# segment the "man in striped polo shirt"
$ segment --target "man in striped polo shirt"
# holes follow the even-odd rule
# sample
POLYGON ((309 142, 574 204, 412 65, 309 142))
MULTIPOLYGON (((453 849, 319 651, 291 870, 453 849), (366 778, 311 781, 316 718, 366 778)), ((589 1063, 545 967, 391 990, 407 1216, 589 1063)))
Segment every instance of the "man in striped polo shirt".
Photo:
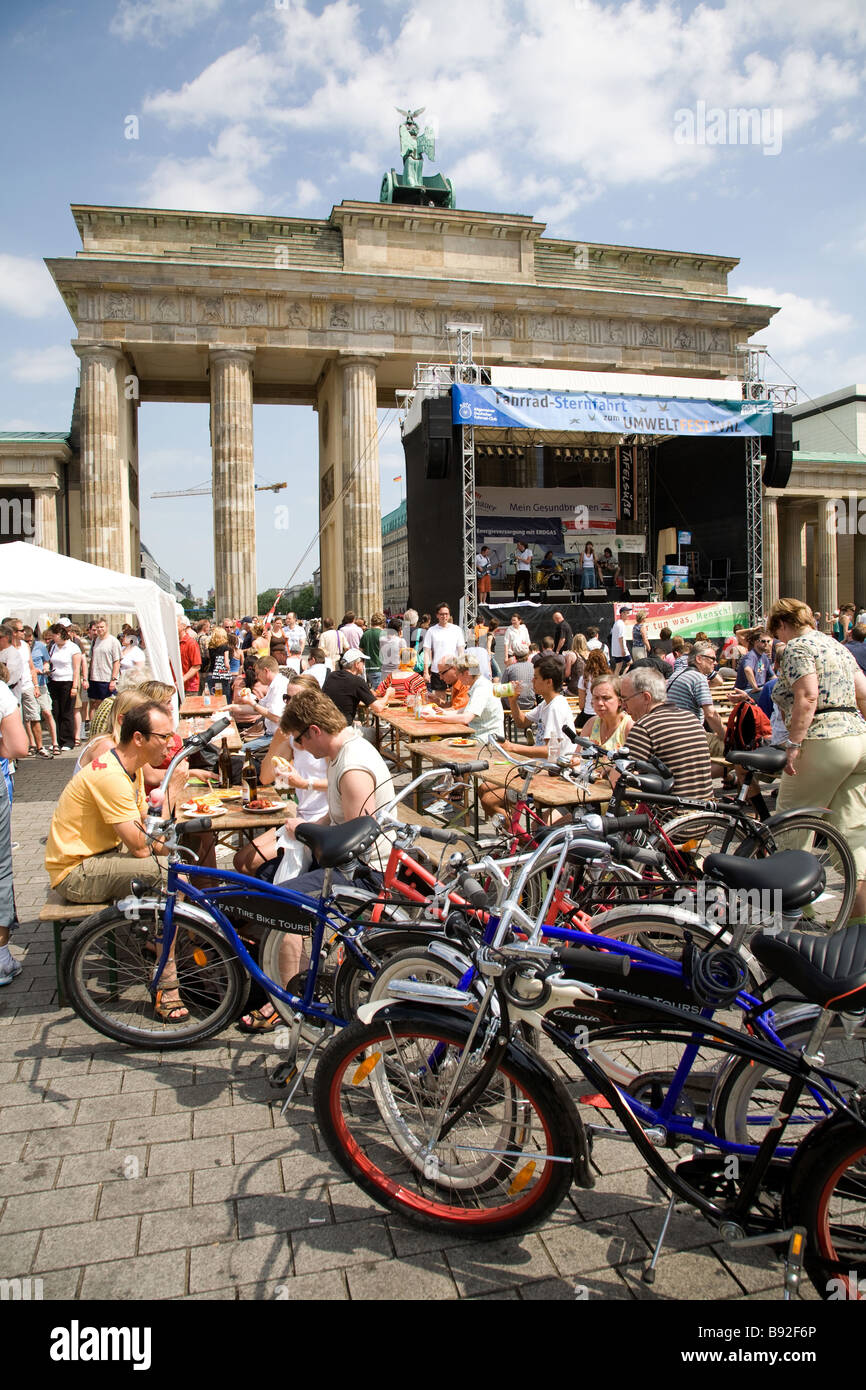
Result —
POLYGON ((646 667, 633 670, 622 678, 621 697, 623 707, 635 722, 628 736, 628 749, 637 759, 645 759, 652 755, 661 760, 670 770, 674 778, 674 790, 678 796, 709 800, 712 796, 712 780, 709 750, 702 727, 693 714, 666 702, 666 681, 657 670, 646 667))

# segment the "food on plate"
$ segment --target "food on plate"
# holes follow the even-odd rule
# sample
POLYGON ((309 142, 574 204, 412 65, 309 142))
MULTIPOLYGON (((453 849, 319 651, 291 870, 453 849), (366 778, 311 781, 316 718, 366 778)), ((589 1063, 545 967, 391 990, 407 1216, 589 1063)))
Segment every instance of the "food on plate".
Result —
POLYGON ((275 809, 283 809, 279 804, 259 798, 250 801, 243 806, 242 810, 256 812, 269 811, 275 809))
POLYGON ((466 737, 457 737, 447 740, 448 746, 457 747, 466 747, 474 744, 474 740, 466 737))

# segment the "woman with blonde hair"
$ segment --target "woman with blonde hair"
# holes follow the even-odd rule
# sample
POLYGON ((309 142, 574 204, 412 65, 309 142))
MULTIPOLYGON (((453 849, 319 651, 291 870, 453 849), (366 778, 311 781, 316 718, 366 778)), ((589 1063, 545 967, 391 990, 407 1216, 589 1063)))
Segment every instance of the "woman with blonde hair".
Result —
POLYGON ((776 804, 779 811, 808 806, 828 806, 828 819, 846 836, 855 862, 858 885, 848 925, 866 922, 866 698, 866 677, 842 646, 830 636, 815 630, 812 610, 799 599, 783 598, 772 605, 766 627, 771 636, 785 643, 778 680, 771 694, 788 730, 787 759, 776 804))
POLYGON ((622 708, 620 676, 603 674, 592 679, 591 694, 595 715, 583 730, 583 735, 593 742, 609 750, 621 749, 626 743, 634 721, 622 708))
POLYGON ((206 679, 208 687, 212 692, 220 688, 228 700, 231 694, 231 678, 228 633, 223 626, 215 626, 208 641, 209 669, 206 679))
POLYGON ((589 651, 585 664, 584 671, 578 682, 578 693, 582 700, 579 727, 583 727, 596 712, 594 708, 592 692, 593 681, 599 677, 611 674, 609 665, 603 651, 599 648, 594 648, 589 651))
POLYGON ((151 697, 144 695, 139 687, 123 690, 113 700, 111 711, 111 726, 108 731, 94 734, 82 749, 75 766, 76 773, 118 744, 123 717, 128 711, 136 706, 147 702, 151 697))

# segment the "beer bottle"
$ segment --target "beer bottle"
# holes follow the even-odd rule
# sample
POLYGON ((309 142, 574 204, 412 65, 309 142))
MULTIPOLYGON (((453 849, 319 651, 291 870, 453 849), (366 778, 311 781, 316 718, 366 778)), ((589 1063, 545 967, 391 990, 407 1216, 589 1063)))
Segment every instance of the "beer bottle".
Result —
POLYGON ((220 787, 226 789, 230 787, 232 783, 232 768, 231 755, 225 743, 223 743, 220 749, 218 757, 218 765, 219 783, 220 787))
POLYGON ((257 798, 258 782, 257 769, 252 755, 248 750, 244 764, 241 781, 242 791, 242 805, 246 805, 257 798))

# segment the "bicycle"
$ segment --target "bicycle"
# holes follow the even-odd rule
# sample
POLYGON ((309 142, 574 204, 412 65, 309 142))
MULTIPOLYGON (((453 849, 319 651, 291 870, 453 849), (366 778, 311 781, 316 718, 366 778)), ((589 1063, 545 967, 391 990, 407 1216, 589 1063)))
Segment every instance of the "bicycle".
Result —
MULTIPOLYGON (((484 988, 482 1001, 463 990, 408 981, 393 987, 404 1003, 375 1002, 331 1043, 318 1064, 315 1088, 316 1115, 327 1145, 343 1169, 374 1199, 429 1229, 483 1238, 526 1230, 558 1207, 572 1182, 591 1187, 589 1135, 559 1075, 512 1032, 518 1019, 536 1025, 605 1100, 651 1170, 671 1192, 667 1215, 645 1278, 652 1280, 674 1203, 679 1197, 715 1222, 728 1245, 763 1244, 787 1251, 785 1297, 797 1291, 802 1265, 825 1298, 831 1276, 853 1280, 854 1297, 865 1265, 866 1126, 863 1089, 843 1099, 847 1079, 828 1072, 817 1055, 840 993, 857 1009, 866 1004, 866 928, 859 928, 843 962, 839 937, 759 933, 752 948, 773 970, 780 970, 819 1009, 803 1052, 794 1055, 764 1039, 733 1031, 700 1008, 655 1001, 626 992, 630 963, 600 949, 556 952, 540 943, 540 924, 526 943, 509 939, 512 922, 524 925, 515 887, 505 902, 494 941, 475 953, 484 988), (638 1007, 643 1032, 680 1040, 687 1055, 702 1047, 742 1062, 773 1066, 786 1078, 777 1116, 758 1146, 737 1146, 710 1136, 720 1155, 699 1155, 673 1167, 658 1152, 667 1132, 645 1122, 646 1104, 617 1088, 589 1050, 585 1020, 623 1031, 638 1007), (829 1113, 785 1163, 779 1160, 787 1125, 806 1089, 821 1097, 829 1113)), ((704 962, 710 980, 729 991, 736 953, 710 953, 704 962)), ((575 838, 571 826, 562 828, 562 863, 575 838)))
MULTIPOLYGON (((315 1045, 345 1021, 330 1005, 331 974, 324 968, 329 957, 335 968, 338 951, 356 959, 367 974, 374 974, 378 964, 365 933, 365 917, 377 892, 333 880, 335 869, 355 862, 383 831, 373 816, 330 828, 309 823, 298 827, 295 837, 314 851, 326 875, 319 899, 245 875, 181 861, 193 853, 179 843, 178 834, 200 834, 211 830, 211 817, 198 817, 179 827, 173 813, 163 819, 151 813, 142 829, 150 842, 163 841, 168 852, 166 888, 161 893, 135 883, 129 896, 85 921, 66 942, 60 963, 66 994, 76 1012, 101 1033, 123 1043, 168 1051, 214 1035, 242 1013, 251 979, 260 984, 290 1026, 289 1061, 294 1065, 301 1036, 315 1045), (309 967, 283 986, 279 974, 280 949, 287 933, 309 937, 309 967), (169 962, 173 962, 186 1019, 162 1020, 152 1006, 169 962), (242 935, 252 929, 262 933, 259 964, 254 960, 242 935)), ((193 752, 211 742, 229 721, 221 719, 186 742, 166 769, 161 789, 164 793, 177 766, 193 752)))

